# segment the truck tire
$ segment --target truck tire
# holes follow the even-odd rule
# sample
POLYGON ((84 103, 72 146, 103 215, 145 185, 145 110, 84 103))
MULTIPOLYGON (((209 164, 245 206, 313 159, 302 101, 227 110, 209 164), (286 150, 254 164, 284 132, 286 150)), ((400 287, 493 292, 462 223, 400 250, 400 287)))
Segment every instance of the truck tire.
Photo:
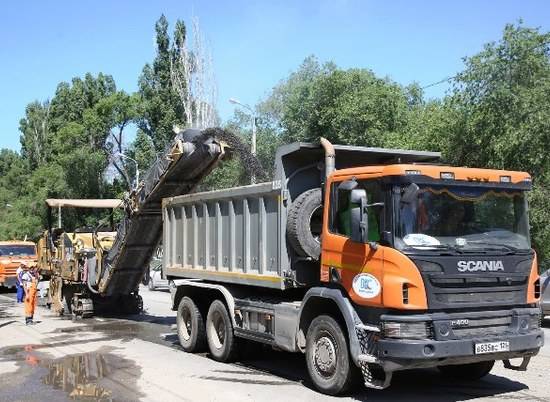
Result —
POLYGON ((494 365, 495 361, 486 361, 467 364, 454 365, 438 366, 438 368, 442 374, 446 377, 459 380, 468 381, 473 381, 478 380, 485 376, 490 372, 494 365))
POLYGON ((289 242, 299 256, 308 257, 318 260, 321 253, 320 238, 322 230, 323 209, 322 206, 322 193, 320 188, 314 188, 303 193, 298 196, 291 205, 288 213, 287 226, 287 234, 289 242))
POLYGON ((235 360, 237 356, 237 340, 233 333, 233 325, 224 303, 219 300, 214 300, 210 306, 207 316, 206 325, 206 331, 209 350, 214 359, 221 362, 231 362, 235 360))
POLYGON ((322 315, 315 318, 311 323, 308 329, 306 339, 306 359, 308 371, 315 386, 319 391, 329 395, 337 395, 347 391, 359 376, 359 370, 354 364, 350 357, 347 339, 339 323, 333 317, 326 315, 322 315))
POLYGON ((177 330, 180 343, 184 351, 191 353, 204 351, 206 344, 206 329, 203 315, 192 299, 186 296, 182 298, 179 304, 177 312, 177 330))

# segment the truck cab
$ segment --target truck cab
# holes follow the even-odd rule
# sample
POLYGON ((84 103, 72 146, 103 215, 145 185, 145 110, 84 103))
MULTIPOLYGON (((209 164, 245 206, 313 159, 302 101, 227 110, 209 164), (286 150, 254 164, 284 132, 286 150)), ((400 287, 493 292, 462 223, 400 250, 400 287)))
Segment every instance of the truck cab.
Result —
POLYGON ((36 246, 33 242, 12 240, 0 242, 0 286, 8 287, 14 287, 16 283, 16 272, 21 263, 24 262, 28 264, 36 262, 37 258, 36 246))
POLYGON ((473 364, 497 359, 509 361, 512 357, 528 357, 536 353, 543 343, 539 308, 540 286, 535 253, 531 247, 529 234, 527 192, 531 187, 531 178, 527 173, 485 169, 460 168, 440 165, 406 164, 386 165, 337 170, 327 180, 325 191, 325 211, 321 247, 321 281, 343 287, 361 320, 379 327, 378 356, 384 359, 383 367, 389 372, 413 367, 450 366, 456 371, 461 364, 473 364))

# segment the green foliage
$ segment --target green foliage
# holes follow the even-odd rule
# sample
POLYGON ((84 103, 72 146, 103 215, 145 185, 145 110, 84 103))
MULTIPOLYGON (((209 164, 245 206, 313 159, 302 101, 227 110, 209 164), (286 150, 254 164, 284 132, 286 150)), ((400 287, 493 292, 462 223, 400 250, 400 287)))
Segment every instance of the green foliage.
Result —
MULTIPOLYGON (((154 145, 150 137, 146 135, 142 130, 138 130, 136 137, 134 141, 131 145, 127 152, 128 156, 136 160, 141 171, 144 172, 149 168, 156 159, 157 155, 154 145)), ((134 166, 128 167, 133 173, 134 166)))
POLYGON ((49 144, 51 140, 48 129, 48 123, 50 108, 50 102, 47 101, 42 103, 36 101, 29 104, 26 108, 25 113, 26 117, 20 120, 20 130, 22 134, 20 140, 22 147, 21 153, 24 158, 28 160, 31 167, 35 167, 46 162, 49 157, 50 149, 49 144))
MULTIPOLYGON (((170 70, 175 50, 168 34, 168 22, 163 14, 155 24, 156 34, 157 54, 152 64, 146 64, 139 79, 140 110, 138 122, 139 128, 151 138, 157 151, 162 151, 173 138, 174 134, 173 129, 174 125, 185 127, 183 106, 172 84, 170 70)), ((174 36, 178 43, 185 41, 186 31, 184 22, 177 20, 174 36)))
POLYGON ((550 190, 550 176, 547 172, 545 176, 540 178, 537 182, 529 197, 530 211, 530 220, 532 240, 534 246, 538 253, 539 263, 543 263, 548 268, 550 268, 550 210, 548 207, 548 202, 550 190))
POLYGON ((452 151, 448 156, 454 161, 472 165, 521 170, 527 170, 537 177, 547 171, 550 166, 550 153, 540 151, 545 148, 550 140, 550 63, 549 54, 550 33, 542 34, 537 30, 520 26, 506 25, 502 39, 497 43, 487 44, 482 52, 465 60, 466 69, 458 75, 454 92, 447 101, 456 112, 457 119, 449 133, 449 140, 452 151))
POLYGON ((341 70, 331 63, 321 66, 315 58, 310 57, 306 59, 298 71, 277 86, 268 100, 259 107, 266 113, 268 119, 277 119, 285 141, 314 141, 322 136, 336 143, 357 144, 372 146, 379 146, 383 144, 386 137, 404 131, 407 121, 408 99, 402 87, 388 79, 377 78, 372 71, 364 69, 341 70))
POLYGON ((501 169, 526 171, 533 175, 534 189, 530 196, 533 244, 541 260, 550 259, 550 222, 547 205, 550 183, 550 90, 550 33, 542 33, 537 29, 528 28, 520 25, 506 25, 501 41, 487 44, 479 54, 465 60, 466 69, 458 75, 453 93, 445 101, 446 107, 452 110, 452 119, 448 122, 445 155, 449 161, 460 165, 489 167, 501 169))

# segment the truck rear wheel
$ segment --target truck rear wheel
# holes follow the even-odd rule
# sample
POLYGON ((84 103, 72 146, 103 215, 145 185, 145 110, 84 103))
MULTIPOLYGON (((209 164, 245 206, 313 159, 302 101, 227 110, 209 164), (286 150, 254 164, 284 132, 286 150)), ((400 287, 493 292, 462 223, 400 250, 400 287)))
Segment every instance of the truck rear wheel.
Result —
POLYGON ((177 327, 179 340, 183 350, 190 353, 204 351, 206 344, 206 332, 205 325, 202 313, 192 299, 186 296, 182 298, 179 304, 177 314, 177 327))
POLYGON ((237 340, 234 335, 232 322, 228 312, 223 302, 219 300, 214 300, 210 306, 207 316, 206 325, 206 331, 208 344, 211 355, 215 360, 223 362, 231 362, 235 360, 237 355, 237 340))
POLYGON ((322 204, 322 193, 320 188, 314 188, 301 194, 295 199, 288 212, 287 229, 288 240, 298 255, 305 257, 309 257, 318 260, 321 252, 320 239, 322 228, 323 211, 322 204))
POLYGON ((461 380, 470 381, 474 381, 480 379, 485 376, 490 372, 494 365, 495 361, 493 360, 467 364, 454 365, 440 366, 438 368, 443 375, 450 378, 461 380))
POLYGON ((350 358, 347 340, 345 335, 341 327, 335 319, 327 315, 323 315, 314 319, 308 328, 306 339, 306 360, 309 373, 312 380, 317 389, 326 394, 335 395, 342 393, 348 390, 358 375, 358 369, 350 358))

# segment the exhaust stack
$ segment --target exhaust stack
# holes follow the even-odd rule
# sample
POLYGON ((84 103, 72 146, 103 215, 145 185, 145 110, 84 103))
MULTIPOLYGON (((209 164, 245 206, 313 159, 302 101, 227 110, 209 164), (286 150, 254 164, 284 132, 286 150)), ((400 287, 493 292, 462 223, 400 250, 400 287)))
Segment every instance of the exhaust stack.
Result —
POLYGON ((328 140, 321 136, 320 141, 320 145, 324 148, 325 152, 325 179, 335 170, 335 151, 334 147, 328 140))

